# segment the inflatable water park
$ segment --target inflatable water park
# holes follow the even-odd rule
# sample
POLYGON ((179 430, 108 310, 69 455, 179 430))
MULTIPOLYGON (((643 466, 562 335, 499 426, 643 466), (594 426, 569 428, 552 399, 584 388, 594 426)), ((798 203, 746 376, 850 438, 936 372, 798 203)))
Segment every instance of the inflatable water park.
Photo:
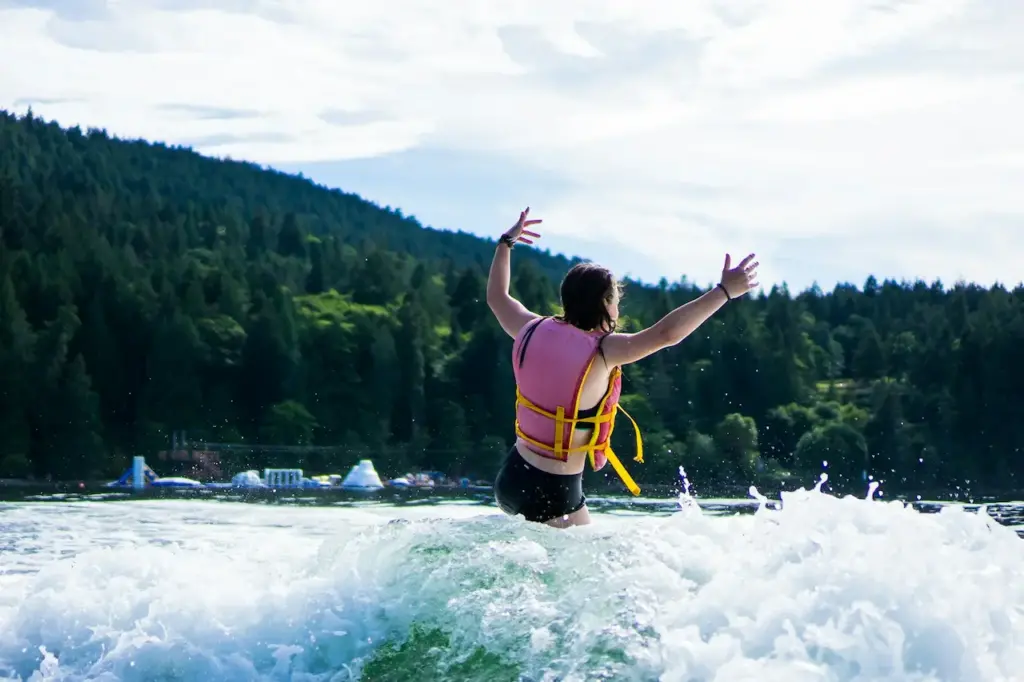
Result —
MULTIPOLYGON (((108 483, 107 487, 133 490, 158 489, 206 489, 210 490, 241 489, 277 490, 282 489, 327 489, 355 491, 374 491, 386 489, 433 488, 444 484, 444 477, 438 472, 411 474, 383 481, 370 460, 364 459, 355 464, 344 477, 338 474, 306 476, 302 468, 264 468, 262 476, 258 470, 246 470, 235 474, 229 482, 204 482, 181 476, 161 477, 147 464, 143 456, 134 456, 130 467, 116 480, 108 483)), ((469 479, 463 478, 458 481, 456 486, 465 489, 486 489, 490 487, 472 483, 469 479)))

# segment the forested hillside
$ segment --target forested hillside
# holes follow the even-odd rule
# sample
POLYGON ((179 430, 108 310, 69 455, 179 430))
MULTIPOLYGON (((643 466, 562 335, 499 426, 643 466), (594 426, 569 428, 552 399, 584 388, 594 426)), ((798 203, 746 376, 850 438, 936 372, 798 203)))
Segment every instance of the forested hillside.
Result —
MULTIPOLYGON (((359 457, 371 456, 383 475, 421 468, 486 477, 493 474, 513 436, 514 388, 509 360, 510 342, 493 321, 482 295, 494 243, 466 235, 424 229, 413 219, 306 180, 157 144, 114 140, 102 131, 66 130, 40 119, 0 116, 0 475, 77 479, 119 474, 130 455, 166 450, 173 431, 185 430, 193 440, 341 447, 292 453, 290 461, 313 472, 340 471, 359 457)), ((1024 310, 1022 290, 868 281, 860 289, 852 285, 794 295, 783 290, 733 303, 685 342, 626 370, 625 404, 644 430, 647 465, 629 464, 638 482, 673 483, 680 463, 697 482, 751 482, 792 471, 811 484, 826 460, 831 479, 859 483, 865 468, 890 489, 958 485, 979 489, 1012 488, 1024 470, 1024 310)), ((557 282, 568 260, 518 247, 514 260, 513 292, 537 311, 555 311, 557 282)), ((627 286, 623 307, 627 328, 638 328, 701 292, 690 285, 662 283, 660 287, 627 286)), ((631 457, 632 427, 623 419, 614 436, 619 453, 631 457)))

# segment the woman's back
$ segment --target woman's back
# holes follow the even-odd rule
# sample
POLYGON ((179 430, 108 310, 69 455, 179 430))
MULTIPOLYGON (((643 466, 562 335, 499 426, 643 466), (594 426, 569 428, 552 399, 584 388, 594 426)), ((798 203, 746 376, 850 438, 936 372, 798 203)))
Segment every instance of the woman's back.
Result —
MULTIPOLYGON (((574 408, 578 409, 578 417, 595 416, 600 402, 608 391, 611 372, 600 351, 600 345, 605 336, 604 332, 586 332, 555 318, 542 318, 523 327, 516 336, 513 346, 513 368, 520 395, 543 410, 554 412, 560 406, 564 407, 566 419, 572 419, 574 408)), ((518 437, 517 448, 521 455, 534 466, 550 473, 573 474, 583 471, 587 454, 582 451, 569 454, 565 461, 552 459, 550 449, 546 455, 538 454, 538 446, 518 437)), ((528 408, 521 407, 516 411, 521 428, 530 439, 552 444, 557 436, 554 420, 528 408)), ((583 424, 574 429, 568 424, 563 431, 563 447, 578 448, 590 440, 595 425, 583 424)))

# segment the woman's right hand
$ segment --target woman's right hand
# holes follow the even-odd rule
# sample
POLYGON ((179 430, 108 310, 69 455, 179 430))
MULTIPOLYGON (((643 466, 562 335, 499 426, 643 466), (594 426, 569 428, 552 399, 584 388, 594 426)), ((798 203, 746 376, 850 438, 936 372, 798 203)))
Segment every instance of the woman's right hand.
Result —
POLYGON ((756 268, 760 264, 756 262, 751 263, 756 254, 750 254, 739 263, 736 268, 731 268, 731 256, 726 254, 720 283, 729 298, 736 298, 747 293, 758 285, 756 268))

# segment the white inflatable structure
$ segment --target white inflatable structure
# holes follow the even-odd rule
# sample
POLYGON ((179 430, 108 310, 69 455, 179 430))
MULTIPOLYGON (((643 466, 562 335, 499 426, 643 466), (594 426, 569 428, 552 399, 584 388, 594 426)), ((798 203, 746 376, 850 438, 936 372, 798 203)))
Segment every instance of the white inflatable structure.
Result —
POLYGON ((340 487, 348 489, 358 489, 363 490, 380 489, 384 487, 381 480, 370 459, 364 459, 352 468, 342 482, 340 487))
POLYGON ((151 483, 151 487, 184 488, 202 488, 205 486, 199 481, 183 477, 161 477, 151 483))
POLYGON ((239 488, 262 488, 267 486, 259 475, 258 471, 254 470, 248 470, 236 474, 232 477, 231 486, 239 488))

